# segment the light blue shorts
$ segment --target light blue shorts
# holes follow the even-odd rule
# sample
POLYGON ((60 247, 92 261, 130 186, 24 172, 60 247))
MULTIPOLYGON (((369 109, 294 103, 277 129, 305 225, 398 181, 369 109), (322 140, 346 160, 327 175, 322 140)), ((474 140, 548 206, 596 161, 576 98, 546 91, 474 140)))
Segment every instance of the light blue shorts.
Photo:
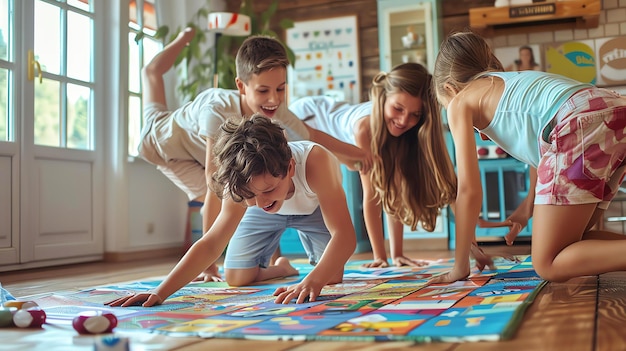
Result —
POLYGON ((325 224, 319 206, 311 215, 287 215, 269 214, 255 206, 247 209, 245 214, 229 243, 224 262, 224 269, 247 269, 255 267, 268 267, 272 255, 279 246, 281 234, 288 228, 297 229, 301 241, 311 264, 314 265, 318 262, 330 240, 331 236, 325 224))

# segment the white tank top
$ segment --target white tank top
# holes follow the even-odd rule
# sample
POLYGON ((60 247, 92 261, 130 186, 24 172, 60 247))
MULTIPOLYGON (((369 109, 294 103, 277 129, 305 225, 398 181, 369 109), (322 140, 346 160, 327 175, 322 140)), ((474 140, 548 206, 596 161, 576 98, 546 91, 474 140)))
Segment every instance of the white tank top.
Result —
MULTIPOLYGON (((310 141, 297 141, 288 143, 292 151, 292 156, 295 161, 295 172, 292 178, 295 189, 292 197, 286 200, 277 214, 284 215, 311 215, 319 206, 319 200, 316 194, 312 191, 307 182, 306 175, 306 162, 309 154, 314 146, 323 147, 320 145, 310 141)), ((339 167, 338 161, 336 166, 339 167)))

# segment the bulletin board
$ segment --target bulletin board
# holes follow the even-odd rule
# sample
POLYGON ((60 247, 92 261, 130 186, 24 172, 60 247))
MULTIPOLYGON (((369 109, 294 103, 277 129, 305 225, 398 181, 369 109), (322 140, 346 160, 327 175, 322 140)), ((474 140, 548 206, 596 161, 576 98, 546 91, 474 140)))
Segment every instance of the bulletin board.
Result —
POLYGON ((353 104, 359 103, 361 91, 360 72, 360 57, 357 16, 345 16, 317 20, 294 22, 294 27, 286 31, 286 44, 293 50, 296 57, 295 65, 289 69, 288 79, 289 91, 289 101, 292 102, 303 96, 328 95, 339 101, 346 101, 353 104))

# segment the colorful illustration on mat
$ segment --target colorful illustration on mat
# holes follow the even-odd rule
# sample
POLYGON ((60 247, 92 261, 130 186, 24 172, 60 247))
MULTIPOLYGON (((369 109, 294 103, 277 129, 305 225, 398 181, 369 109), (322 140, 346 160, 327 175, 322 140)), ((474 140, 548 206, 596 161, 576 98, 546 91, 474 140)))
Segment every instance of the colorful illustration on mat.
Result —
POLYGON ((595 45, 597 51, 598 73, 598 79, 597 84, 601 86, 622 85, 626 84, 626 37, 621 37, 597 39, 596 38, 595 45))
POLYGON ((66 324, 79 312, 89 309, 113 312, 119 320, 116 330, 144 331, 182 336, 225 338, 248 338, 308 340, 361 340, 376 341, 409 340, 420 342, 498 340, 508 339, 516 329, 524 312, 545 282, 536 275, 529 256, 520 256, 514 261, 499 258, 496 262, 497 269, 480 273, 474 271, 470 279, 449 284, 427 285, 428 278, 449 271, 453 264, 452 260, 429 261, 428 266, 391 269, 368 269, 361 266, 365 261, 350 261, 346 267, 346 275, 351 274, 357 279, 344 278, 344 283, 324 287, 318 301, 299 304, 275 304, 273 294, 277 287, 295 283, 304 278, 311 268, 304 259, 292 261, 301 275, 282 281, 271 281, 263 285, 233 288, 223 283, 190 283, 160 306, 146 308, 138 306, 113 308, 103 305, 103 299, 153 288, 159 280, 98 287, 75 292, 65 292, 33 299, 36 303, 48 313, 50 324, 66 324), (371 280, 363 280, 368 274, 371 280))
POLYGON ((596 84, 596 57, 594 51, 594 46, 593 41, 573 41, 557 44, 545 45, 545 58, 546 62, 545 67, 546 72, 558 74, 586 83, 596 84))
POLYGON ((357 16, 348 16, 320 20, 295 22, 293 27, 286 31, 287 38, 286 43, 295 53, 296 59, 294 67, 290 67, 289 76, 290 103, 303 96, 328 95, 339 101, 346 101, 353 104, 360 103, 360 72, 357 16))

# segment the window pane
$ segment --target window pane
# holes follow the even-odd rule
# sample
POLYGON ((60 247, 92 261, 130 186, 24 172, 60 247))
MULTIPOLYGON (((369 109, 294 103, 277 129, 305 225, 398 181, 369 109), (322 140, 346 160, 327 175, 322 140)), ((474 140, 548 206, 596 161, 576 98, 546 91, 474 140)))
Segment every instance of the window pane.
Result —
POLYGON ((34 109, 35 113, 34 120, 34 140, 36 145, 56 146, 60 146, 60 101, 59 97, 60 87, 60 82, 44 79, 42 84, 35 84, 35 100, 34 109))
POLYGON ((5 69, 0 69, 0 141, 11 141, 10 128, 11 117, 9 112, 10 90, 11 82, 10 78, 9 71, 5 69))
POLYGON ((139 29, 139 27, 137 19, 137 4, 136 0, 130 0, 129 5, 129 26, 134 29, 139 29))
POLYGON ((158 41, 152 38, 148 37, 144 37, 143 41, 144 53, 144 60, 143 64, 144 66, 148 64, 156 54, 160 52, 162 47, 161 43, 158 41))
POLYGON ((67 72, 68 76, 82 81, 91 82, 91 61, 92 43, 92 21, 89 17, 73 12, 68 12, 68 45, 67 50, 70 55, 67 55, 67 72))
POLYGON ((67 127, 67 148, 90 149, 90 125, 89 120, 91 101, 91 89, 87 87, 71 84, 67 84, 67 108, 68 112, 67 127))
POLYGON ((13 18, 12 13, 10 17, 9 15, 11 11, 9 0, 0 0, 0 59, 4 60, 8 60, 11 58, 12 44, 11 36, 12 34, 12 22, 9 22, 10 18, 13 18))
POLYGON ((35 3, 35 55, 41 66, 43 71, 56 74, 60 74, 60 59, 61 55, 60 42, 61 35, 60 28, 60 8, 38 0, 35 3))
POLYGON ((140 98, 137 96, 129 96, 129 109, 128 113, 129 117, 129 133, 128 154, 131 156, 138 156, 139 136, 140 138, 141 127, 142 111, 141 107, 142 103, 140 98))
POLYGON ((69 0, 66 2, 70 5, 86 11, 90 11, 90 6, 91 0, 69 0))
POLYGON ((139 54, 139 45, 134 41, 135 33, 132 31, 130 31, 128 40, 129 44, 129 90, 136 93, 139 93, 141 88, 140 85, 141 66, 139 54))
POLYGON ((147 29, 146 33, 153 35, 157 29, 157 20, 154 6, 152 1, 148 0, 144 0, 143 6, 145 11, 143 11, 144 15, 143 20, 144 28, 147 29))

